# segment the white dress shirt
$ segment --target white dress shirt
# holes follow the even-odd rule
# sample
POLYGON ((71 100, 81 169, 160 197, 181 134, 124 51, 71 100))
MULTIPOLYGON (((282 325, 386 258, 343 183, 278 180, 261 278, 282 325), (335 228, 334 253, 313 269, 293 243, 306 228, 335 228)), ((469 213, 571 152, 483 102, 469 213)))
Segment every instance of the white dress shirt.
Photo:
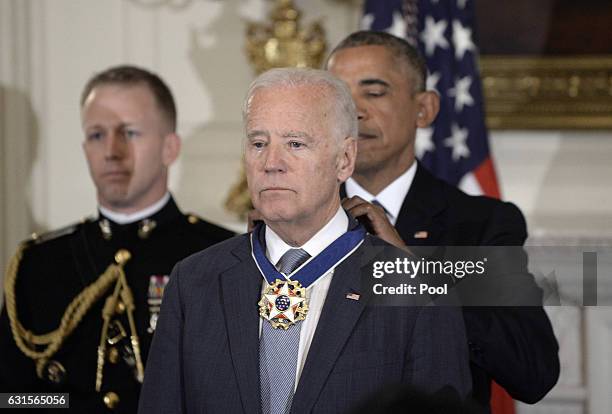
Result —
POLYGON ((158 201, 146 208, 137 212, 128 214, 120 213, 111 210, 102 206, 98 206, 99 211, 107 218, 116 223, 121 225, 133 223, 151 216, 162 209, 170 199, 170 193, 166 192, 162 198, 158 201))
MULTIPOLYGON (((322 276, 312 285, 306 291, 309 309, 305 320, 302 321, 296 371, 295 390, 297 386, 318 322, 333 275, 333 267, 329 272, 322 276)), ((344 210, 340 207, 335 215, 327 224, 302 246, 298 247, 304 250, 313 258, 323 251, 328 245, 347 232, 349 220, 344 210)), ((272 230, 267 225, 265 230, 266 254, 271 263, 276 264, 289 249, 295 248, 286 243, 272 230)), ((264 280, 262 292, 270 285, 264 280)), ((260 318, 260 336, 263 318, 260 318)))
POLYGON ((401 175, 383 189, 382 191, 375 195, 371 194, 356 182, 353 178, 349 178, 346 182, 345 189, 348 197, 358 196, 369 202, 375 199, 385 208, 388 217, 391 223, 395 225, 404 200, 412 184, 417 168, 417 163, 415 160, 410 167, 401 175))

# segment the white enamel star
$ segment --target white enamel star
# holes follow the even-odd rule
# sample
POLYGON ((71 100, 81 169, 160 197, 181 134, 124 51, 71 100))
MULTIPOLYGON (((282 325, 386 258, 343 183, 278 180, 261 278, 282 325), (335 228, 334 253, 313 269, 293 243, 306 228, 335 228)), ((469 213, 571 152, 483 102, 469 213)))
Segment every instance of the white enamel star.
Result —
POLYGON ((305 301, 305 297, 291 296, 290 293, 288 283, 284 283, 277 293, 273 294, 265 294, 265 297, 272 306, 272 308, 270 311, 269 319, 272 319, 282 314, 289 320, 294 323, 295 319, 295 306, 305 301), (290 303, 287 309, 283 311, 279 310, 276 305, 276 302, 278 298, 283 296, 287 297, 290 303))

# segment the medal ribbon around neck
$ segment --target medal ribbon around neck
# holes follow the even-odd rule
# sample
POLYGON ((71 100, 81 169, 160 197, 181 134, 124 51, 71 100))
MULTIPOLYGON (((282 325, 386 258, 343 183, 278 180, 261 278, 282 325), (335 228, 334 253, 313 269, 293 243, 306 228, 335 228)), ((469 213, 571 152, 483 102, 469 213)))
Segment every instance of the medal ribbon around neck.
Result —
POLYGON ((272 327, 285 329, 299 321, 305 319, 308 309, 305 290, 313 285, 324 275, 341 263, 355 251, 363 242, 366 232, 365 228, 360 225, 345 233, 334 241, 319 254, 304 263, 290 274, 286 275, 278 271, 268 259, 260 242, 260 235, 264 228, 264 224, 259 224, 251 234, 252 255, 260 272, 269 285, 258 304, 260 309, 260 315, 271 323, 272 327))

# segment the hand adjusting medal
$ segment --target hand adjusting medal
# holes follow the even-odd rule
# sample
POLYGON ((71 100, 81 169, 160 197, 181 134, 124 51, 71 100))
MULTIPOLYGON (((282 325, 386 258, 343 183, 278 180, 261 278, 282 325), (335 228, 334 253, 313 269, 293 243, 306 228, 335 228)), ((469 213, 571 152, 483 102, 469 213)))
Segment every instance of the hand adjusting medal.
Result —
POLYGON ((360 246, 365 236, 365 229, 360 225, 339 237, 318 255, 307 262, 288 275, 279 272, 270 262, 266 256, 260 242, 260 238, 265 226, 261 224, 255 228, 251 234, 252 255, 259 270, 269 285, 265 290, 261 299, 258 303, 260 316, 269 322, 274 329, 286 329, 298 322, 305 319, 308 311, 308 303, 305 290, 314 285, 320 278, 338 265, 360 246))

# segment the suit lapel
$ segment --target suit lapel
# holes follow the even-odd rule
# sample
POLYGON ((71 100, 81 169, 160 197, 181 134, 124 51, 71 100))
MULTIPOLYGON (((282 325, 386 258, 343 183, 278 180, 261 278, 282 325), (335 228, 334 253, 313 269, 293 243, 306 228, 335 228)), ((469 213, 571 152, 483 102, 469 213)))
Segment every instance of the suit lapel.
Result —
POLYGON ((442 237, 445 232, 443 221, 433 219, 447 208, 446 199, 439 181, 428 172, 419 162, 417 170, 409 191, 404 200, 395 226, 405 243, 411 246, 427 246, 440 244, 442 237))
POLYGON ((367 237, 362 246, 352 255, 336 268, 306 360, 293 401, 293 406, 300 412, 310 412, 320 393, 338 358, 368 302, 372 292, 361 290, 361 268, 367 264, 383 247, 373 247, 367 237), (356 293, 360 295, 359 300, 352 300, 345 297, 350 293, 356 293))
POLYGON ((246 413, 260 413, 259 360, 259 320, 257 304, 260 295, 262 278, 255 264, 250 255, 250 246, 248 242, 233 251, 234 255, 239 258, 239 263, 221 274, 221 294, 225 315, 226 327, 228 334, 230 352, 243 406, 246 413))
MULTIPOLYGON (((402 204, 395 226, 403 240, 410 246, 428 246, 440 244, 445 228, 442 222, 433 219, 447 208, 446 198, 440 181, 432 175, 427 170, 421 163, 417 161, 417 170, 409 191, 402 204)), ((342 199, 347 196, 345 184, 343 183, 340 188, 340 195, 342 199)))

